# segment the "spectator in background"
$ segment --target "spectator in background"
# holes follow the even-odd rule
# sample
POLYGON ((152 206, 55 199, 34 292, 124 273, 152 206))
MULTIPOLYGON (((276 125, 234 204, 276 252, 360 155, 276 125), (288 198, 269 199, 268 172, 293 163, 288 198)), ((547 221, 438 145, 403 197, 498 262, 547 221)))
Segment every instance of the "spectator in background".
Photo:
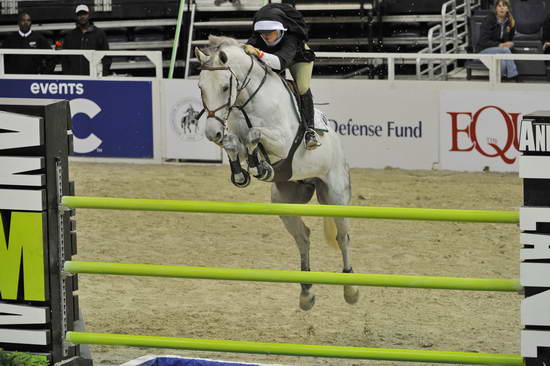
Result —
MULTIPOLYGON (((90 11, 87 5, 82 4, 77 6, 75 10, 76 18, 76 28, 66 34, 63 41, 62 48, 66 50, 72 49, 95 50, 110 50, 105 33, 90 22, 90 11)), ((62 57, 62 66, 63 74, 70 75, 89 75, 89 63, 84 56, 71 55, 62 57)), ((109 57, 104 57, 102 61, 103 67, 103 75, 108 75, 110 69, 111 61, 109 57)))
MULTIPOLYGON (((3 48, 10 49, 51 49, 50 44, 43 35, 31 30, 32 22, 31 16, 25 12, 19 13, 18 22, 19 30, 7 36, 3 43, 3 48)), ((35 74, 48 73, 52 72, 55 65, 51 63, 53 58, 42 55, 5 55, 5 72, 11 74, 35 74)))
MULTIPOLYGON (((477 46, 481 53, 490 54, 512 54, 511 50, 514 44, 512 41, 515 33, 516 22, 511 13, 511 7, 508 0, 497 0, 495 6, 495 11, 488 14, 481 26, 479 40, 477 46)), ((505 77, 509 79, 514 79, 518 82, 518 73, 516 65, 513 60, 501 60, 501 66, 502 72, 505 77)))

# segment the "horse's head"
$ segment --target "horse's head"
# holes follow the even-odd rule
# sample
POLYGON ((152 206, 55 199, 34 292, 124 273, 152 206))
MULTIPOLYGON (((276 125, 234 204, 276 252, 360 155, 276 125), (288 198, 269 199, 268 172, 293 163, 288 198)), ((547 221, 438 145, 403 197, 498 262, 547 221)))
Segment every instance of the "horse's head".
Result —
POLYGON ((243 70, 248 68, 250 64, 250 57, 245 54, 240 43, 233 38, 209 36, 209 46, 205 51, 195 48, 195 54, 201 64, 201 70, 199 81, 199 87, 201 91, 203 105, 207 114, 205 129, 205 135, 212 142, 220 144, 225 134, 228 119, 231 109, 234 105, 243 86, 243 70))

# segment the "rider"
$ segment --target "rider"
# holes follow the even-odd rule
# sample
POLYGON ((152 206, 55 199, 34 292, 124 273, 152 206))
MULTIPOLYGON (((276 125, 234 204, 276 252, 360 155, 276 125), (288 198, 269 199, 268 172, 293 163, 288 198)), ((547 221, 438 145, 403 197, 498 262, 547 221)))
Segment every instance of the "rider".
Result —
POLYGON ((284 70, 288 67, 296 83, 300 95, 302 120, 306 123, 305 143, 306 149, 311 150, 321 145, 319 138, 314 129, 314 112, 313 99, 310 89, 310 83, 315 55, 306 44, 308 37, 307 27, 303 17, 300 12, 290 5, 285 3, 270 3, 258 10, 253 19, 253 26, 254 32, 244 47, 245 52, 256 57, 275 70, 284 70))

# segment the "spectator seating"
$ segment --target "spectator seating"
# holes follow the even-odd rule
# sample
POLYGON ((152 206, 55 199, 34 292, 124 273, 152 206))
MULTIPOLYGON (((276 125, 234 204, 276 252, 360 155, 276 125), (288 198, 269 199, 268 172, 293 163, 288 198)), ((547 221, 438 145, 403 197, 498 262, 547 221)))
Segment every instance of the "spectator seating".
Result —
POLYGON ((384 12, 387 14, 440 14, 442 6, 447 0, 418 0, 414 1, 392 0, 384 0, 384 12))
MULTIPOLYGON (((542 25, 549 11, 550 0, 511 0, 512 13, 516 21, 516 31, 514 41, 513 53, 541 54, 542 50, 542 25)), ((530 77, 539 77, 548 75, 547 68, 543 61, 537 61, 515 60, 521 78, 530 77)), ((476 12, 476 15, 472 16, 469 20, 471 41, 471 51, 478 54, 477 43, 479 38, 481 25, 488 12, 488 10, 483 12, 476 12)), ((465 64, 467 75, 467 79, 471 79, 473 70, 486 70, 486 67, 480 62, 476 60, 468 60, 465 64)))
MULTIPOLYGON (((269 1, 295 2, 298 9, 303 13, 310 28, 310 46, 316 51, 378 52, 418 52, 428 44, 428 31, 432 25, 442 23, 442 5, 448 0, 416 0, 411 2, 399 0, 199 0, 191 0, 184 14, 178 53, 179 66, 175 75, 181 74, 187 53, 193 67, 197 65, 190 50, 195 46, 205 45, 208 34, 218 34, 232 36, 244 42, 250 34, 251 20, 254 12, 269 1)), ((168 67, 173 43, 179 0, 112 0, 95 2, 93 17, 97 25, 106 31, 111 50, 162 50, 164 63, 168 67)), ((17 2, 22 9, 32 1, 34 30, 52 32, 49 37, 54 41, 61 38, 61 32, 74 28, 74 7, 80 0, 27 0, 17 2)), ((382 76, 384 68, 378 68, 378 60, 326 59, 319 58, 315 73, 326 75, 347 74, 372 63, 381 72, 376 75, 382 76)), ((112 70, 120 71, 150 68, 151 64, 138 58, 114 57, 112 70)), ((0 40, 4 32, 16 31, 16 16, 0 14, 0 40)), ((409 74, 414 74, 414 60, 404 60, 395 67, 409 74)), ((464 23, 465 16, 459 14, 456 18, 461 18, 464 23)), ((465 39, 461 39, 459 47, 463 47, 465 39)), ((458 4, 467 0, 456 0, 458 4)))
MULTIPOLYGON (((480 51, 477 47, 480 35, 481 25, 487 14, 482 13, 481 15, 475 15, 469 18, 470 38, 470 48, 471 53, 479 53, 480 51)), ((482 63, 478 60, 467 60, 464 66, 466 70, 467 74, 467 78, 469 81, 472 77, 472 71, 486 71, 487 67, 482 63)))
MULTIPOLYGON (((512 0, 511 2, 513 15, 517 22, 516 33, 514 40, 514 53, 527 53, 538 54, 542 53, 542 27, 548 11, 549 4, 544 0, 512 0)), ((522 77, 529 76, 546 76, 546 67, 544 61, 533 61, 517 60, 516 63, 519 72, 522 77)))
MULTIPOLYGON (((435 23, 441 23, 442 18, 441 11, 443 0, 423 0, 412 2, 389 0, 296 0, 296 8, 302 12, 310 28, 310 40, 308 44, 316 52, 417 52, 428 45, 428 29, 435 23)), ((217 0, 196 0, 196 5, 190 43, 191 48, 206 45, 208 34, 229 35, 244 42, 250 35, 251 19, 255 10, 262 4, 257 4, 258 0, 241 1, 241 6, 227 1, 217 6, 212 5, 217 0), (256 4, 256 9, 250 6, 256 4)), ((345 74, 364 67, 365 63, 361 60, 343 59, 328 59, 318 58, 314 72, 325 75, 345 74)), ((196 74, 197 61, 190 51, 190 74, 196 74)), ((406 60, 403 64, 409 63, 412 71, 412 60, 406 60)))

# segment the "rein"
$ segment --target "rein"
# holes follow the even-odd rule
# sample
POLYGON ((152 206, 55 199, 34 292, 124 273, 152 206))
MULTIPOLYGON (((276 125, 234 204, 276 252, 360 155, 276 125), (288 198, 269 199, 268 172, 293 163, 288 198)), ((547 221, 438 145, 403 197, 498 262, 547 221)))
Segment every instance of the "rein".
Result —
POLYGON ((245 102, 241 106, 231 105, 233 77, 237 84, 237 89, 236 100, 241 92, 248 86, 251 81, 250 76, 254 66, 254 61, 253 56, 249 55, 251 63, 243 82, 241 83, 233 71, 230 66, 201 66, 200 70, 213 71, 229 71, 231 74, 230 80, 228 101, 220 107, 210 110, 204 101, 204 97, 201 95, 202 104, 204 109, 199 113, 198 117, 199 119, 206 110, 207 114, 207 118, 213 118, 220 122, 224 129, 227 129, 227 121, 233 108, 235 108, 241 111, 245 117, 246 122, 249 128, 252 127, 250 120, 244 109, 249 102, 255 97, 264 84, 267 78, 268 70, 266 66, 263 66, 265 72, 261 82, 256 89, 245 102), (216 113, 226 107, 228 111, 224 119, 217 116, 216 113))

